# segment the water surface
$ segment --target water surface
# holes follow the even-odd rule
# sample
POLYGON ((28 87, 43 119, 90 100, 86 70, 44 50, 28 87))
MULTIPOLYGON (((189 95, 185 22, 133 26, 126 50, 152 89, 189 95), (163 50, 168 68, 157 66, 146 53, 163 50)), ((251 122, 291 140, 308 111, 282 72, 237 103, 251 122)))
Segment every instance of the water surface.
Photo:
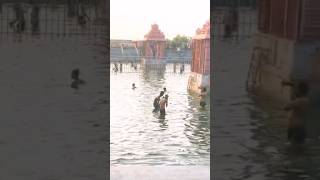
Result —
POLYGON ((204 109, 199 108, 199 97, 194 94, 190 94, 187 90, 188 73, 168 73, 156 71, 150 71, 140 70, 136 73, 111 73, 110 90, 110 94, 111 102, 110 106, 111 114, 110 128, 111 136, 111 165, 137 164, 152 165, 204 165, 208 166, 210 161, 210 130, 209 111, 210 107, 208 99, 208 106, 204 109), (169 102, 165 119, 160 119, 158 114, 152 113, 153 107, 153 100, 159 93, 166 86, 169 96, 169 102), (131 89, 131 83, 135 83, 137 87, 135 90, 131 89))
POLYGON ((61 38, 44 36, 12 35, 2 36, 0 43, 0 53, 1 57, 0 68, 0 100, 1 116, 0 147, 1 160, 0 169, 0 179, 78 179, 99 179, 106 177, 106 167, 107 151, 106 147, 107 115, 106 92, 107 70, 105 66, 106 60, 105 55, 100 53, 103 48, 95 45, 102 42, 79 36, 61 38), (80 68, 81 77, 88 83, 77 90, 70 88, 71 80, 71 72, 72 68, 80 68))
POLYGON ((214 100, 213 106, 214 114, 212 142, 213 144, 213 175, 214 179, 224 180, 237 179, 282 180, 319 179, 320 173, 320 164, 319 141, 309 139, 304 147, 299 148, 286 145, 286 132, 287 114, 280 109, 282 106, 270 99, 256 97, 246 91, 245 81, 250 60, 250 51, 253 44, 253 40, 242 40, 238 44, 220 41, 215 43, 214 52, 214 100))

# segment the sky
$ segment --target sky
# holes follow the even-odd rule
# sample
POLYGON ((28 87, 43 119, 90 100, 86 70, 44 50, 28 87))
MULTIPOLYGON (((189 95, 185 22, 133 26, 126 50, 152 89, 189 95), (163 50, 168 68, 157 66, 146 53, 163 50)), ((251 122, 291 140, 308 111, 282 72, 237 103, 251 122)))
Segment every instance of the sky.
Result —
POLYGON ((179 34, 182 35, 191 36, 195 35, 196 29, 202 26, 210 17, 210 0, 110 0, 110 38, 113 39, 142 40, 145 34, 150 31, 152 23, 157 23, 161 31, 165 34, 166 38, 172 39, 174 37, 179 34))

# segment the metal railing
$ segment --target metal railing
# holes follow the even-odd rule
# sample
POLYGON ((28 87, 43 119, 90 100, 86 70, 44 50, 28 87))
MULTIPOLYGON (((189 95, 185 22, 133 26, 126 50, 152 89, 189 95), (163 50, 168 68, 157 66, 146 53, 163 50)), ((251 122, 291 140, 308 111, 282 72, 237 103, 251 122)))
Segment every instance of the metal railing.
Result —
POLYGON ((165 57, 154 59, 152 57, 140 56, 112 56, 111 54, 110 61, 113 62, 140 62, 142 58, 143 59, 152 59, 160 62, 171 63, 190 63, 192 59, 192 57, 165 57))
POLYGON ((256 0, 234 0, 230 1, 220 0, 212 0, 211 12, 212 16, 211 23, 212 23, 211 36, 214 40, 223 40, 237 42, 241 40, 250 38, 254 35, 257 30, 257 26, 258 22, 256 6, 256 0))
POLYGON ((93 37, 105 35, 108 30, 107 28, 106 17, 100 17, 97 11, 97 5, 87 0, 77 1, 81 4, 68 4, 69 1, 64 0, 62 1, 47 0, 42 3, 33 3, 16 1, 0 1, 0 36, 11 35, 9 34, 32 35, 40 35, 63 36, 79 35, 84 36, 91 36, 93 37))
POLYGON ((123 61, 125 60, 120 61, 116 61, 114 60, 110 62, 110 72, 113 73, 139 73, 143 71, 156 72, 168 73, 177 74, 189 73, 191 70, 191 59, 186 59, 182 61, 175 61, 171 60, 167 61, 161 61, 164 63, 152 64, 143 64, 142 61, 138 60, 134 61, 131 59, 131 61, 123 61))

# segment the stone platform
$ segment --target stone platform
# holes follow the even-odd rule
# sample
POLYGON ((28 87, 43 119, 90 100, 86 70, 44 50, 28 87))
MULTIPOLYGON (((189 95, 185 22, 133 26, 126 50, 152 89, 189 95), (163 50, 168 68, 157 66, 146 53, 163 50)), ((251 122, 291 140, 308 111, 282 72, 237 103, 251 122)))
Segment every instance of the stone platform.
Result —
POLYGON ((110 180, 183 180, 210 180, 210 166, 156 166, 134 165, 121 165, 119 166, 111 166, 110 175, 110 180))

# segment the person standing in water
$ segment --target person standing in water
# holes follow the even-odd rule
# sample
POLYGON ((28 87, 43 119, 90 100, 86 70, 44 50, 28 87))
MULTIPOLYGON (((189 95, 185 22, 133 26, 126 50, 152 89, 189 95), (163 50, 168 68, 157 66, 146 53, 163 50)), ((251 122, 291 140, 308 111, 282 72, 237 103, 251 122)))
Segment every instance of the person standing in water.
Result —
POLYGON ((135 89, 136 87, 134 82, 132 85, 132 89, 135 89))
POLYGON ((288 125, 287 134, 288 141, 291 143, 302 144, 305 142, 306 135, 305 122, 309 101, 307 96, 309 91, 309 89, 308 85, 304 82, 299 82, 296 87, 295 90, 295 98, 288 103, 284 108, 284 110, 289 111, 288 125))
POLYGON ((160 107, 159 103, 161 98, 164 94, 164 93, 162 90, 159 95, 160 96, 157 96, 154 100, 153 104, 154 108, 153 112, 158 112, 160 108, 160 107))
POLYGON ((114 72, 118 72, 118 64, 116 62, 114 65, 113 71, 114 69, 114 72))
POLYGON ((121 74, 123 70, 122 66, 123 66, 121 62, 120 65, 120 72, 121 74))
POLYGON ((205 87, 204 87, 200 89, 202 90, 201 91, 199 97, 200 95, 200 105, 203 109, 204 108, 206 104, 205 99, 206 99, 207 91, 205 87))
POLYGON ((167 92, 166 87, 163 88, 163 89, 164 94, 165 93, 167 92))
POLYGON ((180 74, 182 74, 183 73, 185 68, 184 69, 184 64, 182 64, 180 68, 180 74))
POLYGON ((166 111, 165 110, 168 105, 168 97, 170 96, 166 95, 164 95, 166 96, 162 98, 159 103, 160 107, 160 117, 164 117, 166 115, 166 111))
POLYGON ((78 86, 81 84, 85 84, 85 81, 84 81, 79 78, 80 70, 78 69, 74 69, 73 71, 72 69, 71 77, 73 80, 72 85, 71 83, 71 88, 78 89, 78 86))

